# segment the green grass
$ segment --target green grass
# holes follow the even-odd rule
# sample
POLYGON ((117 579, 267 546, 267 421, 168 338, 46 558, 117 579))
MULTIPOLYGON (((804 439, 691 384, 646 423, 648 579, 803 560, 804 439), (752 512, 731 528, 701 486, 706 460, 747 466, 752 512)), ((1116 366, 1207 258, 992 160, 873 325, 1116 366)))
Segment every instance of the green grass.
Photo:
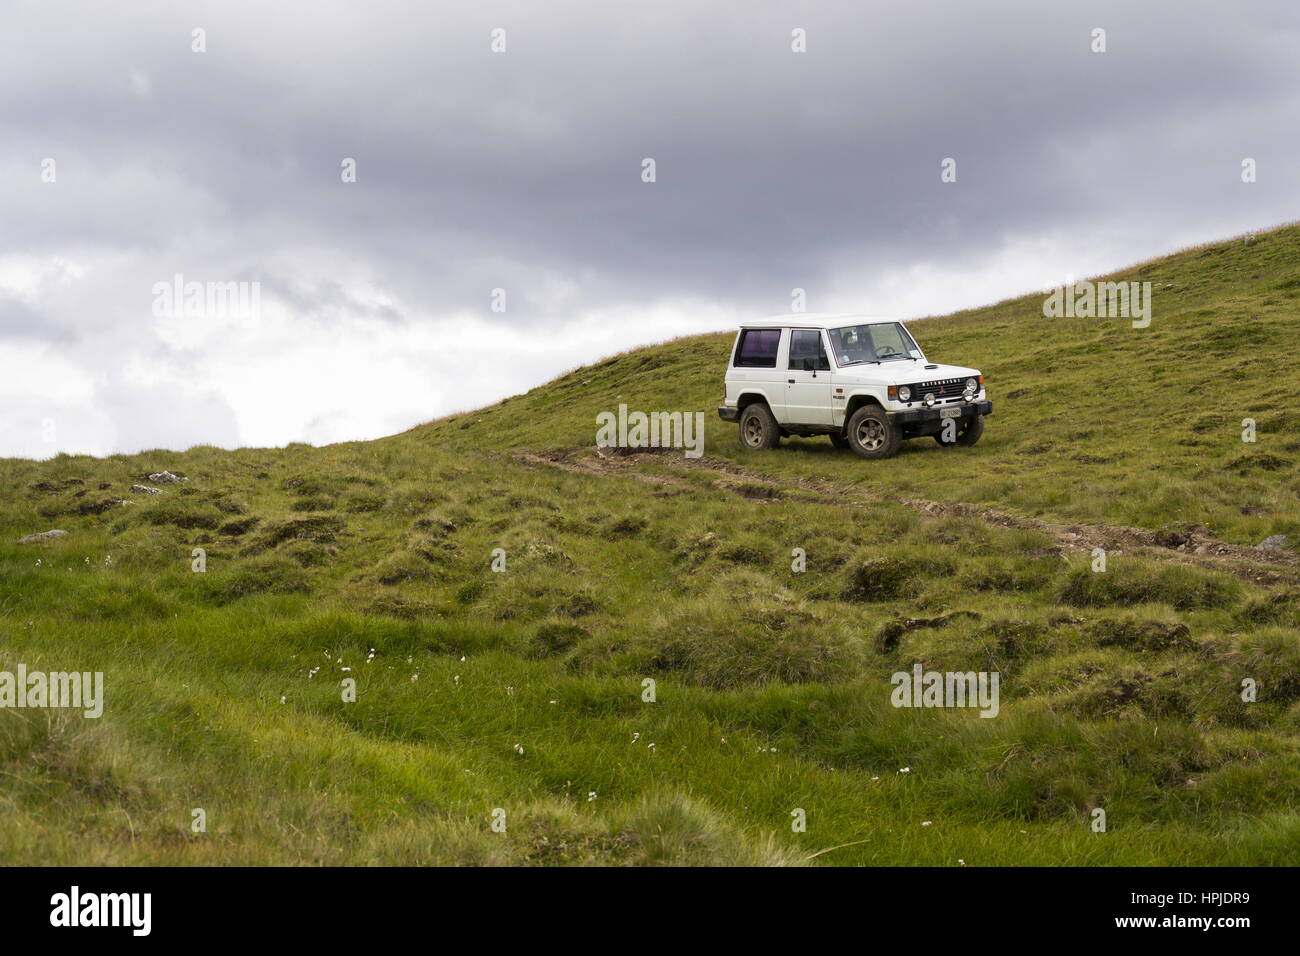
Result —
POLYGON ((952 451, 912 441, 896 459, 867 464, 821 440, 793 440, 768 453, 745 452, 715 415, 730 334, 687 338, 608 359, 490 408, 443 419, 381 441, 334 445, 0 461, 0 669, 104 671, 107 703, 99 721, 54 710, 0 710, 0 861, 7 863, 240 863, 1090 865, 1300 864, 1300 584, 1293 556, 1224 559, 1126 543, 1135 528, 1175 545, 1189 529, 1239 547, 1279 532, 1300 541, 1297 296, 1300 230, 1289 228, 1151 261, 1113 277, 1153 282, 1153 323, 1043 319, 1038 295, 914 325, 930 358, 982 368, 996 409, 979 446, 952 451), (596 415, 623 402, 642 410, 707 410, 706 459, 688 466, 677 454, 608 460, 593 455, 596 415), (889 676, 918 662, 934 669, 1000 673, 1001 713, 891 707, 889 676), (1063 528, 1113 545, 1104 574, 1091 571, 1089 548, 1063 545, 1063 528), (127 489, 162 468, 190 478, 148 498, 127 489), (49 543, 16 545, 18 537, 57 526, 70 533, 49 543), (1240 441, 1246 417, 1257 420, 1258 442, 1240 441), (1244 678, 1258 682, 1258 701, 1241 701, 1244 678), (1107 832, 1091 831, 1094 809, 1106 810, 1107 832), (807 812, 807 832, 791 831, 794 809, 807 812), (806 551, 807 571, 791 571, 794 548, 806 551), (194 809, 206 812, 206 833, 190 829, 194 809), (356 680, 356 701, 342 700, 343 679, 356 680), (495 548, 506 551, 505 573, 491 570, 495 548), (193 572, 194 548, 205 549, 206 572, 193 572))

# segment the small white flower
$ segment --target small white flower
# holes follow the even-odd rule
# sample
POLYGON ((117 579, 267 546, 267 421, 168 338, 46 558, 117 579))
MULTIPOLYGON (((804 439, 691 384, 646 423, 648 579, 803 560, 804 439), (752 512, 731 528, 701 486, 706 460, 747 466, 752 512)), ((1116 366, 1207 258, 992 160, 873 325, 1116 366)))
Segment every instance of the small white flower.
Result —
POLYGON ((901 774, 906 773, 910 773, 910 767, 904 767, 897 772, 901 774))
POLYGON ((286 702, 286 696, 282 695, 280 699, 280 704, 285 704, 286 702))
POLYGON ((631 743, 636 743, 641 736, 639 732, 634 732, 631 743))
POLYGON ((517 743, 514 746, 514 750, 521 755, 524 753, 524 749, 521 744, 517 743))
POLYGON ((928 826, 932 825, 932 821, 923 821, 920 826, 928 826))
POLYGON ((589 791, 587 797, 588 802, 591 802, 595 800, 598 794, 594 791, 589 791))
POLYGON ((962 859, 959 858, 957 862, 959 863, 959 865, 965 866, 966 862, 962 859))

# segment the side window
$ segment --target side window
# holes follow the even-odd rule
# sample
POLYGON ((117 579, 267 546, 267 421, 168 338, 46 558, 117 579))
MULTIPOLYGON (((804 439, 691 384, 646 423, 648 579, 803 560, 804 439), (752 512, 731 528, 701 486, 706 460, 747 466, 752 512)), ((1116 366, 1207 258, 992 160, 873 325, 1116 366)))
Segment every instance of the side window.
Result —
POLYGON ((781 329, 746 329, 741 332, 737 345, 734 363, 735 367, 762 368, 776 368, 781 329))
POLYGON ((816 330, 792 330, 789 358, 789 368, 794 370, 821 371, 830 369, 830 365, 822 344, 821 333, 816 330))

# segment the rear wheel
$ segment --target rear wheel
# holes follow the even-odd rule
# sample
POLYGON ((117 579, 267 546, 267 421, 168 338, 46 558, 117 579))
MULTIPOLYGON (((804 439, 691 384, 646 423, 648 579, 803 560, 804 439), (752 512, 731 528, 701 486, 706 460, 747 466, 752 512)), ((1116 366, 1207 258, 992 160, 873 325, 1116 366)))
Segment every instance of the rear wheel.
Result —
POLYGON ((934 436, 937 443, 946 448, 958 445, 966 447, 973 446, 981 437, 983 430, 983 416, 977 415, 962 420, 957 429, 955 441, 945 441, 942 431, 934 436))
POLYGON ((865 405, 857 410, 851 417, 847 429, 847 436, 851 449, 861 457, 873 460, 887 458, 897 453, 902 439, 900 431, 885 412, 878 405, 865 405))
POLYGON ((776 447, 780 440, 780 428, 766 403, 758 402, 748 406, 741 415, 739 422, 739 435, 741 444, 745 447, 758 450, 776 447))

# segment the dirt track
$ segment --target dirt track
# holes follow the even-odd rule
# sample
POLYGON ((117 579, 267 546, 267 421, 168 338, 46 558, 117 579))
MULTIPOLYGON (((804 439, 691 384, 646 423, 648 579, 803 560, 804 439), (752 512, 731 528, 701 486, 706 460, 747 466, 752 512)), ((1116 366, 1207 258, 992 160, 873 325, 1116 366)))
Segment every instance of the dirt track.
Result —
POLYGON ((1300 584, 1300 556, 1285 550, 1266 550, 1221 542, 1203 529, 1158 530, 1106 525, 1065 524, 1009 514, 995 508, 959 502, 943 502, 887 494, 819 479, 793 478, 770 475, 715 458, 686 459, 678 450, 668 454, 648 450, 631 454, 612 449, 585 449, 573 452, 515 453, 512 457, 524 465, 553 467, 572 472, 597 476, 615 476, 661 486, 679 484, 681 479, 640 470, 645 465, 716 473, 719 487, 731 486, 740 495, 758 502, 777 500, 775 494, 764 495, 764 487, 780 492, 799 491, 800 499, 838 506, 878 502, 904 506, 927 516, 974 518, 996 526, 1037 531, 1048 536, 1061 551, 1089 552, 1099 547, 1110 553, 1135 553, 1231 573, 1263 585, 1300 584))

